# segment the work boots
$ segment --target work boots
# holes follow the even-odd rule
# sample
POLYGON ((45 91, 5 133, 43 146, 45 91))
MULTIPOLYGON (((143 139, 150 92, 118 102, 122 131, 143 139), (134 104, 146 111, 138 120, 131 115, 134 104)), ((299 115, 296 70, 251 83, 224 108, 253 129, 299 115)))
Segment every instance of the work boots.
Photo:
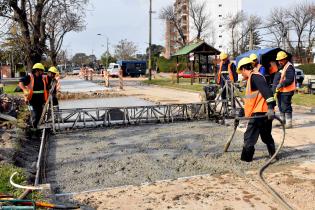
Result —
POLYGON ((247 148, 245 147, 244 146, 241 154, 241 159, 242 161, 251 162, 253 160, 253 156, 255 151, 255 148, 252 146, 247 148))
POLYGON ((274 155, 275 151, 275 144, 267 144, 266 147, 267 145, 267 149, 270 157, 272 157, 274 155))
POLYGON ((285 128, 287 129, 291 129, 293 127, 292 124, 292 113, 286 113, 285 116, 286 117, 285 124, 285 128))

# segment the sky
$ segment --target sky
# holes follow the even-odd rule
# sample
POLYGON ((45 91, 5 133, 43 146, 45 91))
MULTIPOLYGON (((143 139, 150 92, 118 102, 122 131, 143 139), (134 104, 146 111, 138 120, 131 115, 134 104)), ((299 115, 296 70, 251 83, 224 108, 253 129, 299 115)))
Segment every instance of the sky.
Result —
MULTIPOLYGON (((113 48, 120 40, 125 39, 132 41, 138 46, 138 53, 143 54, 148 46, 149 34, 149 0, 90 0, 90 4, 87 9, 86 16, 86 29, 80 33, 72 32, 66 35, 62 49, 66 49, 69 55, 72 56, 76 53, 81 52, 88 54, 95 54, 99 58, 106 50, 106 39, 109 38, 109 49, 112 54, 113 52, 113 48), (100 36, 96 34, 103 34, 100 36)), ((298 2, 304 2, 305 0, 243 0, 243 10, 249 14, 256 14, 263 17, 268 15, 271 9, 275 7, 284 6, 288 7, 298 2)), ((159 13, 165 5, 170 5, 175 0, 152 0, 152 10, 155 12, 152 16, 152 43, 157 44, 164 45, 164 33, 165 25, 163 21, 158 18, 159 13)), ((309 2, 315 2, 315 0, 307 0, 309 2)), ((205 0, 208 1, 215 1, 213 0, 205 0)))

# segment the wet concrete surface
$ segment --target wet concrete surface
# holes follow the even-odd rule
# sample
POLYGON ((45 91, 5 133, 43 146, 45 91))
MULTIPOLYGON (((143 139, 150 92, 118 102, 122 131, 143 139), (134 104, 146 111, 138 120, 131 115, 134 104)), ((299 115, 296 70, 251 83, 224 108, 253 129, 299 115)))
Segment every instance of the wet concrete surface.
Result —
POLYGON ((90 99, 70 100, 64 100, 59 102, 59 107, 62 109, 66 109, 85 108, 108 107, 122 107, 141 106, 154 105, 154 103, 141 99, 134 97, 115 97, 113 98, 94 98, 90 99))
POLYGON ((233 127, 227 127, 205 121, 180 123, 157 125, 152 125, 95 130, 58 134, 50 138, 50 148, 48 159, 47 182, 52 184, 55 193, 68 192, 75 192, 127 185, 137 185, 147 182, 204 174, 223 174, 228 172, 243 175, 246 171, 259 168, 267 160, 268 154, 264 144, 260 140, 256 147, 255 160, 251 163, 245 163, 239 160, 242 147, 242 133, 237 133, 230 147, 230 152, 223 154, 223 146, 232 131, 233 127))
POLYGON ((96 91, 105 90, 109 90, 112 88, 107 88, 103 86, 97 84, 93 82, 83 80, 79 79, 68 79, 66 80, 61 80, 61 92, 69 92, 73 93, 78 92, 85 92, 96 91))

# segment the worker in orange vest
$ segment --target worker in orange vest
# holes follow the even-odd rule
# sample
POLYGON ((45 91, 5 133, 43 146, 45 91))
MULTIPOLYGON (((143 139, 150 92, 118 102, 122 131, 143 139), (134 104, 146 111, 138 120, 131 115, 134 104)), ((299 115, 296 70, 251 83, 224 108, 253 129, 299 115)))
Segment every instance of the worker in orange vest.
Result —
POLYGON ((33 124, 36 127, 40 119, 43 110, 43 106, 48 98, 47 83, 47 77, 43 74, 45 69, 43 65, 44 64, 39 63, 35 63, 32 68, 32 72, 30 73, 19 81, 19 87, 23 90, 25 101, 28 103, 35 114, 35 118, 33 124))
POLYGON ((281 119, 285 121, 286 128, 292 128, 292 98, 294 94, 296 87, 295 70, 293 64, 289 62, 287 53, 283 52, 285 51, 282 51, 278 52, 276 60, 278 61, 280 71, 275 75, 273 83, 273 88, 277 96, 279 110, 281 119))
POLYGON ((255 149, 255 145, 257 142, 259 136, 266 145, 268 150, 269 155, 272 156, 275 152, 275 147, 274 140, 271 133, 272 129, 272 121, 274 117, 274 108, 276 104, 273 94, 268 85, 263 75, 258 72, 253 70, 252 61, 250 58, 246 57, 240 60, 237 67, 237 73, 242 74, 243 78, 247 81, 246 90, 244 99, 245 103, 244 107, 245 117, 254 117, 248 121, 247 129, 244 134, 244 142, 243 149, 241 155, 241 161, 252 162, 255 149), (261 116, 266 115, 267 113, 267 117, 258 117, 261 116))
MULTIPOLYGON (((216 80, 217 84, 218 84, 223 88, 225 84, 224 78, 226 80, 231 80, 229 81, 235 82, 238 80, 238 76, 236 72, 236 65, 235 67, 234 63, 230 62, 228 54, 227 54, 223 52, 220 55, 220 63, 218 67, 217 75, 216 80)), ((224 89, 221 96, 221 99, 226 99, 226 89, 224 89)))

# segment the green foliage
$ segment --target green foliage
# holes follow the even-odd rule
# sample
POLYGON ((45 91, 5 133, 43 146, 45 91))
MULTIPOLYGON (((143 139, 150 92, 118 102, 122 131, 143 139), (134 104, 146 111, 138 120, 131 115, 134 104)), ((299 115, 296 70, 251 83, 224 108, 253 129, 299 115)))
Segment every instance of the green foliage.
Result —
POLYGON ((18 84, 11 84, 9 85, 5 85, 4 88, 4 93, 9 94, 15 94, 17 93, 13 91, 16 89, 17 85, 18 84))
POLYGON ((107 58, 108 60, 107 66, 108 65, 111 63, 116 63, 117 59, 112 56, 109 54, 108 55, 108 59, 106 56, 106 52, 102 54, 101 58, 101 62, 104 67, 106 67, 107 58))
POLYGON ((15 196, 19 196, 23 191, 24 190, 14 188, 10 183, 9 181, 10 177, 14 172, 18 172, 18 174, 14 177, 14 181, 15 183, 23 185, 26 184, 26 176, 24 171, 23 170, 23 169, 17 167, 10 164, 2 164, 1 162, 0 167, 0 192, 6 194, 11 194, 15 196))
MULTIPOLYGON (((176 70, 176 57, 172 57, 171 59, 167 59, 163 57, 159 57, 159 60, 158 58, 157 62, 160 72, 175 72, 176 70)), ((178 69, 179 71, 187 69, 187 62, 185 57, 179 57, 179 64, 178 69)))
POLYGON ((315 75, 315 65, 314 63, 312 64, 306 64, 300 65, 296 68, 302 69, 304 72, 304 74, 309 75, 315 75))

